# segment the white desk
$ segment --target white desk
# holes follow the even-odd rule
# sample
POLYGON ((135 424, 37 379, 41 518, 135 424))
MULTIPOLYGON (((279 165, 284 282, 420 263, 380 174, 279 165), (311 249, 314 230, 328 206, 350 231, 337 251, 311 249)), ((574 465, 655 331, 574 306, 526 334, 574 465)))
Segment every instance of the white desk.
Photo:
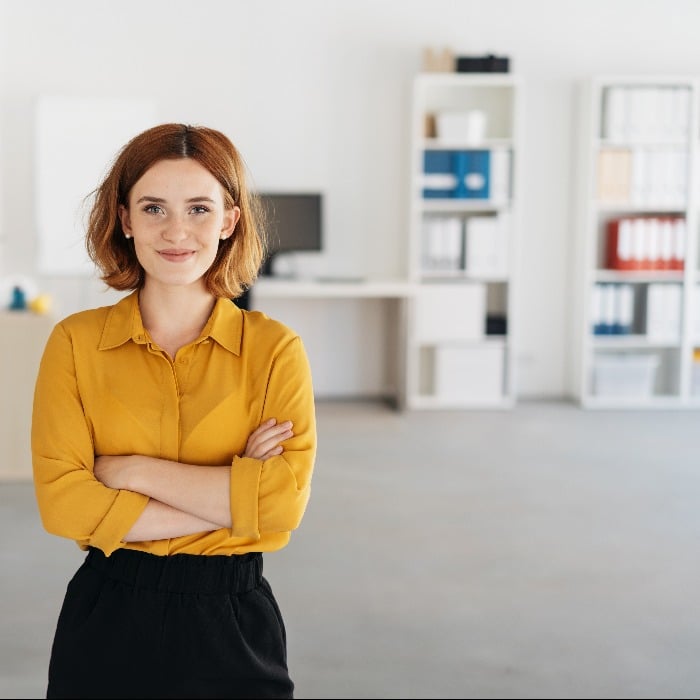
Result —
POLYGON ((404 336, 406 325, 406 300, 415 293, 415 285, 402 280, 363 280, 359 281, 331 280, 326 281, 262 278, 255 283, 250 294, 250 308, 262 311, 288 325, 300 334, 307 350, 313 375, 315 393, 318 398, 339 398, 366 397, 387 398, 402 406, 405 381, 404 336))
POLYGON ((321 281, 301 279, 273 278, 261 278, 255 284, 252 290, 252 294, 256 300, 270 298, 309 298, 328 299, 341 298, 360 299, 364 298, 375 299, 389 298, 404 299, 412 296, 415 292, 415 287, 412 283, 400 280, 365 280, 351 281, 330 279, 321 281))

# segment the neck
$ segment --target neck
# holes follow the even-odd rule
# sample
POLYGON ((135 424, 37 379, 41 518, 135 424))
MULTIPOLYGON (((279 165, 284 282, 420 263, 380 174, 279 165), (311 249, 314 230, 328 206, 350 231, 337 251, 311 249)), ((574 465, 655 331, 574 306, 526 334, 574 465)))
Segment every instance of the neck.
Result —
POLYGON ((170 350, 175 346, 181 346, 197 338, 204 327, 214 307, 216 300, 203 285, 175 286, 162 287, 147 282, 139 293, 139 306, 144 326, 157 343, 161 338, 170 350))

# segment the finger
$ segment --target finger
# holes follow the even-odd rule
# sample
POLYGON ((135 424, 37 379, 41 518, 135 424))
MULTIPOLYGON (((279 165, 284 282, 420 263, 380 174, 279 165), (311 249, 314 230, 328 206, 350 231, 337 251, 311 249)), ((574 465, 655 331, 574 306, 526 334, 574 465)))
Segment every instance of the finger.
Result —
POLYGON ((250 452, 245 455, 254 459, 265 460, 273 456, 279 455, 284 451, 282 446, 278 445, 267 451, 260 451, 250 452))
POLYGON ((255 447, 255 451, 265 453, 276 447, 285 440, 293 436, 292 431, 285 431, 283 433, 271 436, 264 440, 256 443, 255 447))
POLYGON ((257 431, 251 434, 249 441, 249 445, 259 445, 270 440, 286 439, 291 431, 291 422, 287 420, 287 422, 257 431), (285 438, 281 438, 282 435, 286 436, 285 438))
POLYGON ((273 427, 276 423, 276 419, 272 418, 260 424, 256 429, 251 432, 250 437, 257 435, 273 427))
POLYGON ((256 435, 256 440, 260 441, 264 441, 272 439, 280 439, 281 436, 287 436, 292 433, 291 429, 291 425, 288 421, 288 423, 278 425, 264 431, 257 436, 256 435))
POLYGON ((262 455, 259 459, 265 460, 283 453, 283 446, 278 446, 262 455))
POLYGON ((276 418, 272 418, 260 424, 259 429, 261 428, 266 429, 274 426, 278 426, 283 427, 281 426, 291 427, 293 421, 289 420, 278 422, 276 418))

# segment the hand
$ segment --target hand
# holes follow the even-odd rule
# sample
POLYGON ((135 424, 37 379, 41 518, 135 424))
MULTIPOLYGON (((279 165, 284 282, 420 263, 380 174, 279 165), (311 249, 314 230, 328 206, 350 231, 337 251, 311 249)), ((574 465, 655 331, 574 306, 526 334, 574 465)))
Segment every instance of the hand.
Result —
POLYGON ((117 489, 124 489, 129 490, 128 482, 129 468, 132 465, 133 461, 131 456, 115 456, 106 455, 96 457, 93 472, 95 477, 102 483, 110 488, 117 489))
POLYGON ((293 436, 292 426, 292 422, 288 421, 278 424, 276 419, 272 418, 264 422, 255 430, 249 436, 243 456, 255 459, 264 460, 283 452, 283 448, 280 443, 293 436))

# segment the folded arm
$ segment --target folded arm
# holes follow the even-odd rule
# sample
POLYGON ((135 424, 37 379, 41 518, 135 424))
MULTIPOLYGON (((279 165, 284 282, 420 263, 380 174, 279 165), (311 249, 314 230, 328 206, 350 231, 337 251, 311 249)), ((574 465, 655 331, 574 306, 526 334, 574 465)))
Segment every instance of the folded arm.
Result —
POLYGON ((150 499, 135 523, 121 540, 125 542, 138 542, 173 538, 203 532, 219 529, 221 525, 200 518, 153 499, 150 499))
MULTIPOLYGON (((161 539, 221 528, 231 528, 230 477, 231 465, 211 466, 194 465, 139 455, 123 456, 100 456, 95 459, 94 474, 99 481, 109 488, 140 493, 152 499, 127 535, 125 541, 161 539)), ((243 457, 258 460, 264 460, 282 453, 284 449, 281 443, 293 436, 291 421, 279 422, 271 418, 253 431, 248 439, 243 457)))

